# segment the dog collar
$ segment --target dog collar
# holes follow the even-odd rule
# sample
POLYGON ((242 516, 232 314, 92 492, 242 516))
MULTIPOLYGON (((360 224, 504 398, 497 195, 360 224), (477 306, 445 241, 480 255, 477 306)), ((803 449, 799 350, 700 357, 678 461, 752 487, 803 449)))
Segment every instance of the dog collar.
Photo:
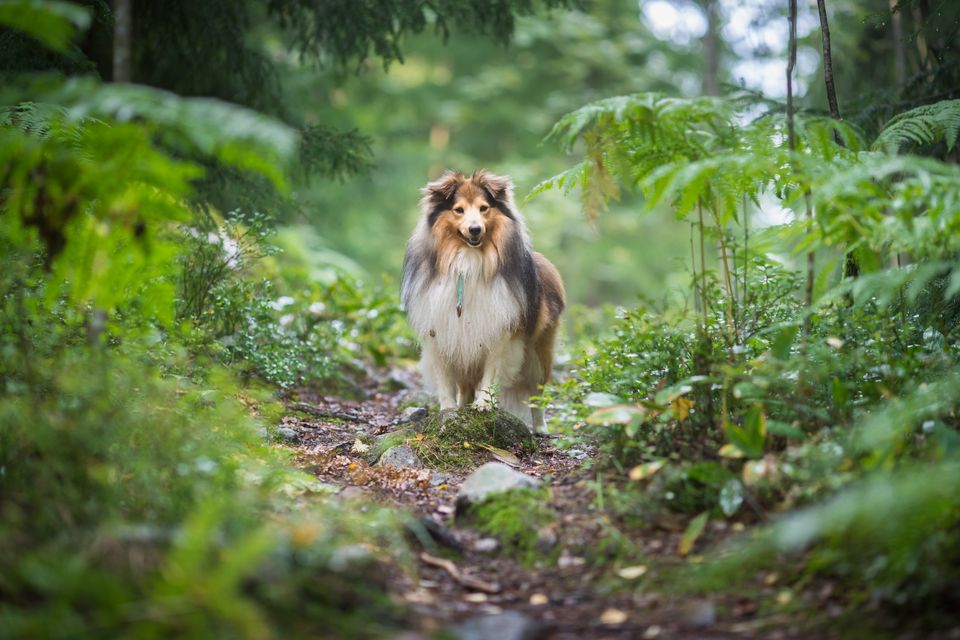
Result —
POLYGON ((462 317, 463 295, 464 278, 462 273, 458 274, 456 293, 456 306, 457 316, 462 317))

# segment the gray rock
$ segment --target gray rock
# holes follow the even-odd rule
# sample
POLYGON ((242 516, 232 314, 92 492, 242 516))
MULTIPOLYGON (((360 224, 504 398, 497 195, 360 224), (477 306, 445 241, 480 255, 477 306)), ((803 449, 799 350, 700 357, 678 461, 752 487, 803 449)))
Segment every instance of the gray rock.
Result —
POLYGON ((289 427, 280 427, 277 429, 277 433, 281 440, 282 441, 289 444, 297 443, 299 440, 299 436, 293 428, 289 427))
POLYGON ((472 547, 475 552, 482 553, 493 553, 497 551, 500 545, 497 538, 481 538, 474 543, 472 547))
POLYGON ((270 440, 270 435, 268 429, 265 427, 261 427, 257 429, 257 435, 262 439, 268 441, 270 440))
POLYGON ((495 615, 482 615, 471 618, 456 626, 452 629, 454 637, 460 640, 538 640, 545 637, 545 627, 531 618, 521 613, 514 611, 506 611, 495 615))
POLYGON ((397 424, 404 424, 421 421, 426 417, 428 412, 425 407, 417 406, 411 406, 403 410, 397 424))
POLYGON ((377 462, 377 466, 390 466, 399 467, 422 468, 422 464, 413 449, 406 445, 401 445, 387 449, 377 462))
POLYGON ((542 482, 534 478, 519 472, 504 464, 496 462, 490 462, 481 466, 466 478, 460 488, 457 499, 457 510, 462 513, 472 505, 481 501, 493 495, 521 488, 538 488, 542 482))

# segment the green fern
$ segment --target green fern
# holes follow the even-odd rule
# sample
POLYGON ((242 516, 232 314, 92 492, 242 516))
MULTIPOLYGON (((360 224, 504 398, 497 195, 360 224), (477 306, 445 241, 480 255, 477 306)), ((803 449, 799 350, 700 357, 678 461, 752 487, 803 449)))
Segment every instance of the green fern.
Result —
POLYGON ((874 149, 896 152, 909 145, 919 146, 931 144, 942 139, 945 143, 949 152, 956 145, 960 128, 960 99, 942 101, 918 107, 897 115, 890 120, 872 145, 874 149))

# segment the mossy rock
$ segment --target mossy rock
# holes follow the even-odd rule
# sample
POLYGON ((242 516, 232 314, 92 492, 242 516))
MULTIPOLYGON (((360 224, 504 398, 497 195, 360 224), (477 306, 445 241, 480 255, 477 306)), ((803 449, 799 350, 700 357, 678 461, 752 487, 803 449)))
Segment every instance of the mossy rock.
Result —
POLYGON ((507 553, 528 565, 539 559, 545 559, 556 555, 556 548, 553 543, 545 545, 545 534, 551 531, 558 519, 557 515, 551 505, 552 497, 549 487, 521 488, 495 494, 472 506, 457 516, 457 524, 469 526, 488 536, 497 538, 507 553))
POLYGON ((374 462, 390 447, 405 444, 411 447, 427 468, 439 470, 453 470, 476 467, 492 458, 490 447, 500 449, 519 456, 528 454, 536 450, 536 443, 529 429, 523 421, 507 412, 499 410, 480 411, 470 407, 455 411, 433 412, 422 420, 404 429, 393 432, 379 439, 368 454, 368 461, 374 462))

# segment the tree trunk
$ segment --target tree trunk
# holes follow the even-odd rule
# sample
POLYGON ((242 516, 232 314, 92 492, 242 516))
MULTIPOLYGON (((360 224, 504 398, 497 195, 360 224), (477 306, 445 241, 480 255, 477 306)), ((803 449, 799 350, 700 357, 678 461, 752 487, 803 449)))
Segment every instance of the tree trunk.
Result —
POLYGON ((903 22, 901 12, 898 6, 898 0, 889 0, 889 4, 891 12, 891 22, 894 53, 894 64, 895 80, 898 87, 901 91, 906 79, 906 54, 904 45, 903 22))
POLYGON ((131 43, 132 33, 132 0, 114 0, 113 5, 114 28, 113 35, 113 82, 128 83, 132 81, 131 43))
MULTIPOLYGON (((825 4, 825 0, 817 0, 822 39, 822 52, 825 84, 828 103, 831 115, 836 121, 841 119, 834 79, 833 71, 830 34, 828 17, 825 4)), ((840 143, 839 135, 835 133, 839 145, 840 143)))
POLYGON ((797 18, 797 0, 789 0, 789 26, 788 49, 788 61, 786 75, 787 96, 786 97, 786 111, 788 134, 788 144, 791 151, 796 151, 796 145, 794 119, 793 88, 792 78, 796 64, 797 38, 796 22, 797 18))
POLYGON ((704 0, 701 5, 707 18, 707 28, 701 40, 704 63, 704 68, 702 82, 702 94, 709 96, 719 96, 720 39, 718 33, 719 29, 718 4, 717 0, 704 0))

